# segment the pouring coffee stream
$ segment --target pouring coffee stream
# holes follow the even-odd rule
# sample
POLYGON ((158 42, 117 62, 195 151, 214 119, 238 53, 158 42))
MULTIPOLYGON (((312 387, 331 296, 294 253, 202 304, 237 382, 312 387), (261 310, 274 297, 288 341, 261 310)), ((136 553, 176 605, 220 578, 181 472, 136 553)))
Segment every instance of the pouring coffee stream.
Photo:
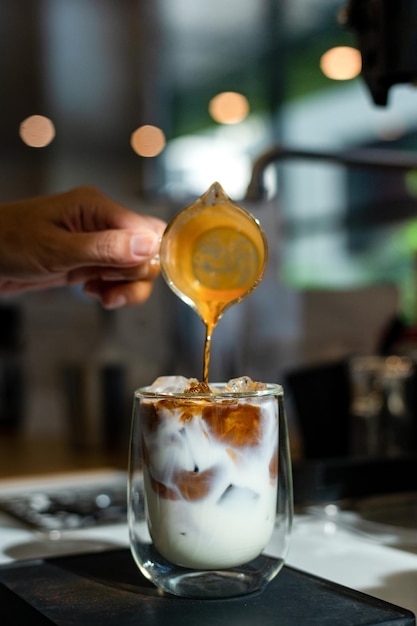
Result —
POLYGON ((160 260, 162 275, 172 290, 200 316, 206 328, 204 352, 203 381, 207 383, 210 358, 211 341, 214 329, 225 311, 231 306, 243 300, 258 286, 264 276, 268 259, 268 249, 267 240, 257 219, 245 209, 235 203, 228 197, 219 183, 215 182, 196 202, 184 208, 173 217, 167 226, 162 239, 160 251, 160 260))

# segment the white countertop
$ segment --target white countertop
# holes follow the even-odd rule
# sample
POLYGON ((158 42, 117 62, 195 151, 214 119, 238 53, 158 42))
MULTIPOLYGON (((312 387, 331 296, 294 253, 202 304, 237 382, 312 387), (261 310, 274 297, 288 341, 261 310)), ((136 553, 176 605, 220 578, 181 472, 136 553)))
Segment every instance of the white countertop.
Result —
MULTIPOLYGON (((286 564, 411 610, 417 615, 417 540, 406 548, 395 548, 384 545, 380 537, 367 536, 318 516, 301 514, 295 516, 290 549, 286 564)), ((55 531, 47 534, 29 530, 4 514, 0 514, 0 565, 23 559, 93 551, 128 545, 127 525, 123 524, 59 533, 55 531)), ((72 484, 79 479, 83 484, 87 480, 107 481, 107 472, 91 473, 21 481, 0 481, 0 494, 14 493, 21 488, 72 484)))

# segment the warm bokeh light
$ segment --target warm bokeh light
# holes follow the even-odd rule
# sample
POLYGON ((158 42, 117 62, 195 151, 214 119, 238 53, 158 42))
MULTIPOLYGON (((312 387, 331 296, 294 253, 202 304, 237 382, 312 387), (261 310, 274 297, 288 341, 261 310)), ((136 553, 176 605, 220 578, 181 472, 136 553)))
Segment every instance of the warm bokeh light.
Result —
POLYGON ((224 124, 235 124, 244 120, 247 116, 249 112, 249 104, 247 98, 242 94, 234 92, 222 92, 215 96, 209 103, 209 112, 214 121, 224 124))
POLYGON ((162 130, 156 126, 148 125, 144 125, 135 130, 131 136, 131 141, 130 141, 132 149, 140 156, 147 157, 154 157, 161 153, 166 144, 165 136, 162 130))
POLYGON ((338 46, 330 49, 325 53, 322 56, 320 60, 320 67, 323 73, 329 78, 336 80, 349 80, 355 78, 360 74, 362 67, 362 60, 360 51, 354 48, 346 46, 338 46))
POLYGON ((24 120, 20 125, 19 134, 23 142, 27 145, 31 147, 41 148, 46 146, 51 143, 55 136, 55 128, 53 122, 47 117, 40 115, 32 115, 24 120))

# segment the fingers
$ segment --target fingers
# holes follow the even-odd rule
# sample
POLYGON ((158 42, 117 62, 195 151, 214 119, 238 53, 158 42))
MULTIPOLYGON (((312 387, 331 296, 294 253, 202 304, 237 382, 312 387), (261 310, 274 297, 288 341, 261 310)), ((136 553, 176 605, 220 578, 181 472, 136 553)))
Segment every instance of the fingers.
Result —
POLYGON ((0 247, 0 293, 13 293, 76 284, 85 285, 86 292, 101 300, 105 306, 111 307, 144 302, 150 294, 153 282, 159 272, 159 265, 152 260, 158 256, 161 238, 166 226, 165 222, 153 216, 141 215, 122 206, 94 188, 81 187, 63 194, 39 197, 13 203, 2 204, 0 214, 0 231, 2 243, 0 247))
POLYGON ((8 295, 15 294, 21 294, 30 291, 37 291, 61 286, 66 283, 65 277, 59 276, 58 277, 36 280, 17 280, 5 278, 0 278, 0 293, 8 295))
POLYGON ((104 307, 108 309, 115 309, 127 306, 142 304, 147 301, 151 294, 153 286, 153 281, 149 280, 130 282, 114 282, 97 280, 88 282, 84 285, 84 292, 88 295, 99 300, 104 307))
POLYGON ((158 254, 160 241, 166 226, 165 221, 153 216, 139 214, 117 203, 97 189, 90 187, 79 187, 60 196, 50 199, 48 204, 55 226, 49 241, 52 255, 55 260, 59 254, 58 262, 66 265, 67 269, 92 265, 128 267, 150 259, 158 254))
POLYGON ((79 232, 108 230, 117 229, 145 231, 152 231, 161 238, 167 224, 159 218, 149 215, 137 213, 116 202, 98 189, 88 186, 83 186, 71 190, 62 195, 67 206, 66 223, 69 230, 79 232))
POLYGON ((128 230, 109 230, 90 233, 63 233, 58 241, 57 237, 52 243, 54 247, 53 253, 54 259, 60 254, 60 262, 68 267, 70 258, 73 269, 91 266, 114 267, 134 267, 139 263, 143 263, 158 255, 160 243, 159 234, 151 230, 132 231, 128 230))
POLYGON ((157 257, 149 261, 130 267, 102 267, 98 266, 86 267, 70 271, 68 275, 68 283, 75 284, 93 282, 130 282, 148 280, 152 281, 156 279, 160 272, 160 266, 157 257))
POLYGON ((71 272, 69 282, 73 284, 84 284, 84 292, 88 295, 99 300, 105 308, 114 309, 144 303, 151 295, 153 284, 160 272, 160 266, 157 258, 132 268, 105 268, 99 267, 85 268, 71 272))

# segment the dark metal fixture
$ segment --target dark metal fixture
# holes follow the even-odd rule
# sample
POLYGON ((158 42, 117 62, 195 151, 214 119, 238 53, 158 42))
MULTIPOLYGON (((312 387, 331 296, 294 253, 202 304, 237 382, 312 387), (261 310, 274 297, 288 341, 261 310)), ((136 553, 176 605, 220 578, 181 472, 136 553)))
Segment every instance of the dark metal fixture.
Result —
POLYGON ((286 147, 278 145, 271 148, 259 156, 253 164, 251 178, 246 194, 245 199, 249 201, 256 201, 265 197, 266 191, 264 180, 264 173, 268 166, 279 161, 296 159, 303 160, 328 161, 329 162, 362 169, 374 169, 403 172, 417 168, 417 154, 398 150, 357 149, 345 150, 336 152, 296 149, 286 147))
POLYGON ((370 91, 375 104, 385 106, 387 102, 389 89, 395 84, 404 83, 414 83, 417 79, 417 0, 349 0, 339 14, 339 21, 345 26, 355 32, 359 49, 362 55, 362 75, 370 91))

